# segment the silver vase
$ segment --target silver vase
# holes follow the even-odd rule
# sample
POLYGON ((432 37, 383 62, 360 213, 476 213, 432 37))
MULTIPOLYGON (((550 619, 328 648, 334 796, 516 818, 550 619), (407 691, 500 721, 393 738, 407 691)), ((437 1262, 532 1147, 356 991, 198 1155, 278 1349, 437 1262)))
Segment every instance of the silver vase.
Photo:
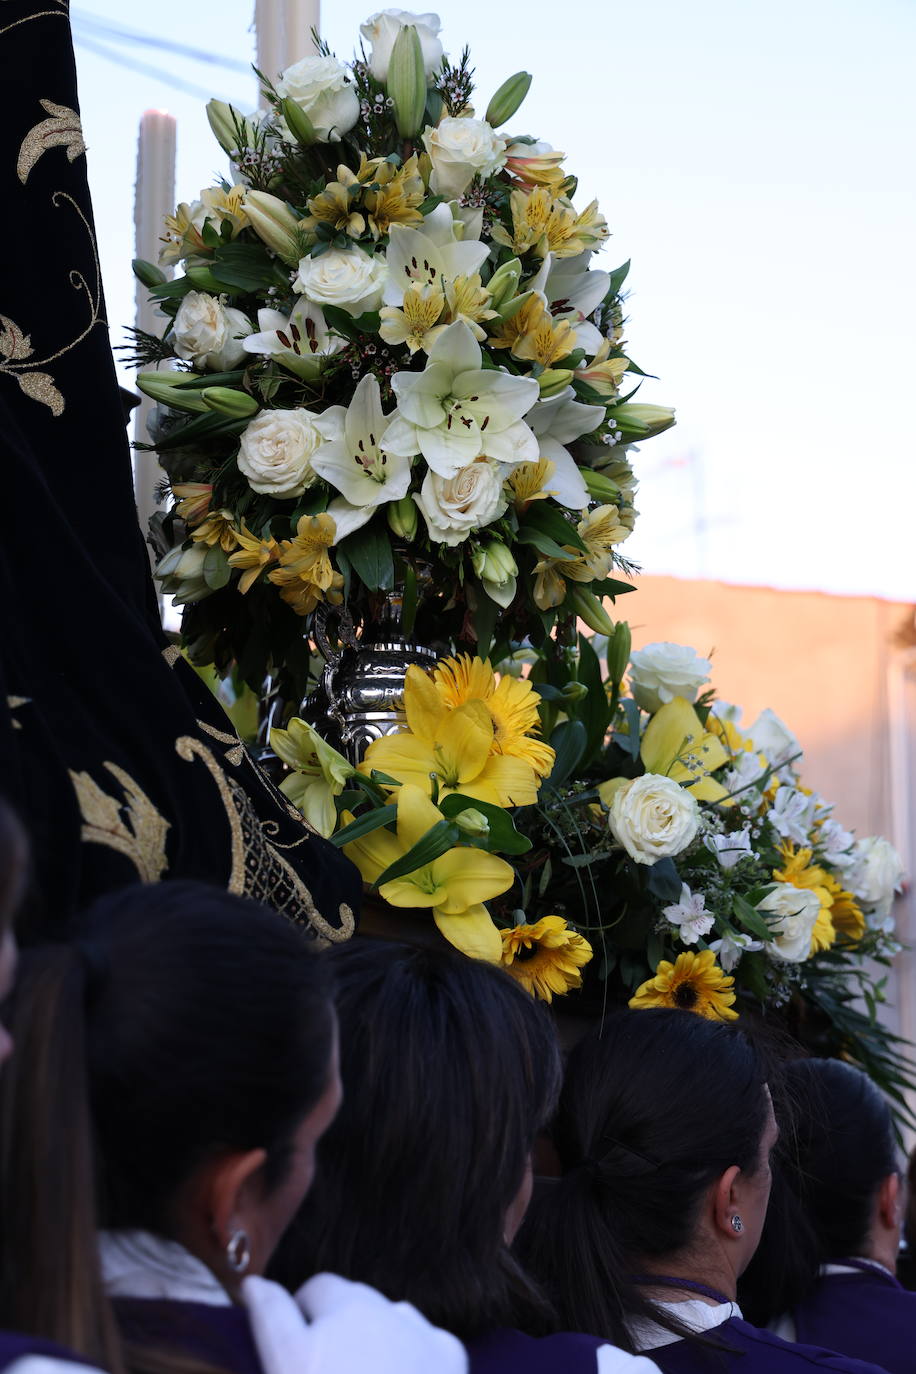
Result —
POLYGON ((399 589, 386 594, 378 618, 358 635, 346 610, 331 612, 316 618, 315 641, 326 662, 319 687, 302 701, 299 714, 354 764, 361 762, 367 748, 374 740, 402 729, 406 723, 402 697, 408 668, 414 664, 431 673, 439 657, 437 650, 417 643, 405 636, 402 627, 403 593, 399 589), (328 632, 332 614, 337 623, 335 642, 328 632))

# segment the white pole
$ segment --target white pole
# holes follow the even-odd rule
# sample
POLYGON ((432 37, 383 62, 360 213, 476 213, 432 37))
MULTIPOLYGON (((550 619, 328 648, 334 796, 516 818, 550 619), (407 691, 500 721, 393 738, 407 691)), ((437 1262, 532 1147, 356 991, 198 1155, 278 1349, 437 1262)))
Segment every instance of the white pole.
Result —
MULTIPOLYGON (((176 119, 165 111, 149 110, 142 115, 139 132, 135 200, 135 252, 137 257, 157 264, 164 217, 175 209, 175 188, 176 119)), ((159 507, 155 494, 156 487, 165 475, 153 453, 135 451, 133 461, 135 496, 141 530, 146 538, 150 518, 159 507)), ((138 281, 135 294, 137 328, 150 333, 160 334, 165 322, 149 300, 146 288, 138 281)), ((148 442, 147 422, 153 403, 145 397, 135 413, 135 439, 148 442)))
POLYGON ((316 51, 311 35, 312 28, 320 32, 320 0, 255 0, 255 25, 258 69, 272 82, 283 69, 304 57, 314 55, 316 51))

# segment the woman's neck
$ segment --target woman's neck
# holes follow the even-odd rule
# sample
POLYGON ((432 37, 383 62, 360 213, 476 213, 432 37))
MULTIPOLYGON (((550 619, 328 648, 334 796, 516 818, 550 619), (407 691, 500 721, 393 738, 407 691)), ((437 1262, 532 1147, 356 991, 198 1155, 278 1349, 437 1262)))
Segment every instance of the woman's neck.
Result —
POLYGON ((653 1302, 681 1302, 692 1299, 715 1305, 723 1300, 734 1301, 736 1297, 736 1279, 734 1273, 725 1265, 682 1256, 678 1258, 653 1260, 640 1265, 640 1291, 653 1302), (658 1283, 649 1281, 657 1275, 658 1283), (684 1280, 684 1285, 680 1286, 677 1280, 684 1280))

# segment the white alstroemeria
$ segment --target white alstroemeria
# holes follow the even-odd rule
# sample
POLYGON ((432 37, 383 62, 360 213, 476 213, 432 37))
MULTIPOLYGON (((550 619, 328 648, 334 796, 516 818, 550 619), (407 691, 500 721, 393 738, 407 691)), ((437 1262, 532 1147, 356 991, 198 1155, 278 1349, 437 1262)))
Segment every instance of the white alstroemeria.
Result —
POLYGON ((732 756, 730 768, 723 778, 723 785, 727 788, 729 795, 735 797, 740 805, 749 800, 756 803, 757 795, 754 785, 759 782, 767 770, 759 755, 754 751, 742 750, 732 756))
POLYGON ((422 231, 397 224, 391 225, 386 258, 388 269, 383 298, 384 305, 402 306, 405 288, 412 282, 440 287, 459 276, 470 276, 479 272, 488 255, 489 246, 468 235, 467 225, 454 218, 448 203, 438 206, 424 218, 422 231))
POLYGON ((745 933, 734 931, 730 931, 720 939, 710 942, 709 948, 716 953, 718 962, 725 973, 731 973, 737 966, 743 954, 758 951, 763 948, 763 942, 753 939, 745 933))
POLYGON ((538 291, 546 300, 552 316, 556 319, 569 321, 574 326, 577 346, 583 348, 588 356, 594 357, 604 341, 603 335, 587 318, 605 298, 610 285, 610 273, 589 270, 588 264, 592 254, 587 251, 572 258, 555 259, 552 253, 547 254, 537 275, 526 283, 526 289, 538 291))
POLYGON ((526 422, 538 438, 540 456, 551 461, 555 469, 549 480, 549 490, 559 503, 573 510, 583 510, 589 503, 589 495, 580 471, 565 445, 592 431, 604 420, 605 412, 603 407, 584 404, 575 400, 572 386, 555 396, 538 402, 526 416, 526 422))
POLYGON ((700 893, 693 893, 687 884, 682 884, 680 897, 678 902, 663 908, 662 914, 670 923, 678 928, 679 937, 685 945, 694 944, 700 938, 708 934, 714 925, 714 917, 706 910, 704 894, 700 893))
POLYGON ((299 718, 292 718, 287 729, 270 730, 270 747, 278 757, 294 771, 281 781, 280 789, 300 811, 311 826, 326 838, 333 834, 338 819, 334 798, 340 795, 348 778, 356 771, 353 765, 323 740, 310 724, 299 718))
POLYGON ((768 818, 779 835, 784 839, 801 846, 807 845, 814 816, 814 807, 813 798, 791 786, 781 785, 777 790, 768 818))
POLYGON ((764 754, 771 766, 781 771, 779 776, 784 776, 783 770, 790 762, 797 763, 802 753, 801 745, 790 729, 770 708, 766 708, 746 732, 752 741, 755 748, 764 754))
POLYGON ((336 537, 338 541, 366 523, 380 505, 405 496, 410 483, 410 461, 406 457, 390 455, 385 451, 383 441, 391 419, 383 414, 378 380, 368 373, 358 384, 348 407, 332 406, 316 418, 316 426, 325 441, 313 459, 314 471, 341 493, 341 499, 333 501, 327 510, 336 521, 336 537))
POLYGON ((704 838, 704 843, 707 849, 716 856, 722 868, 728 870, 734 868, 739 861, 754 854, 750 841, 749 829, 745 827, 741 830, 728 833, 709 833, 704 838))
POLYGON ((259 332, 248 335, 241 342, 246 352, 268 357, 305 380, 314 380, 319 374, 326 359, 346 347, 346 341, 342 336, 329 332, 322 309, 303 298, 296 303, 289 316, 274 309, 259 309, 258 314, 259 332))
POLYGON ((479 457, 489 457, 507 468, 537 460, 539 440, 522 418, 538 399, 539 390, 537 381, 482 367, 481 349, 468 325, 457 320, 439 336, 430 351, 424 372, 398 372, 391 380, 399 404, 386 433, 386 452, 409 459, 421 453, 432 472, 448 479, 479 457))
POLYGON ((834 818, 830 817, 822 822, 818 835, 818 845, 828 863, 833 867, 843 870, 850 868, 856 861, 854 850, 855 839, 853 833, 845 828, 834 818))

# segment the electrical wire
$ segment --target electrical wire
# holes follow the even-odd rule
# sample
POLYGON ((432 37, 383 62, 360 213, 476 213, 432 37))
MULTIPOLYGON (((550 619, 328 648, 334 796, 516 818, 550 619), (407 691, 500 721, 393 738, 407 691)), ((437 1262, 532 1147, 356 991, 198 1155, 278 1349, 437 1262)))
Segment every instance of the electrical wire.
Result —
POLYGON ((251 74, 251 64, 240 60, 197 48, 169 39, 122 27, 82 10, 73 10, 72 15, 73 22, 82 28, 95 31, 100 39, 152 47, 186 57, 194 61, 219 66, 238 73, 251 74))
POLYGON ((76 46, 92 52, 120 66, 154 78, 199 99, 208 100, 213 97, 213 92, 181 78, 165 70, 129 57, 109 48, 93 39, 74 31, 74 40, 76 46))

